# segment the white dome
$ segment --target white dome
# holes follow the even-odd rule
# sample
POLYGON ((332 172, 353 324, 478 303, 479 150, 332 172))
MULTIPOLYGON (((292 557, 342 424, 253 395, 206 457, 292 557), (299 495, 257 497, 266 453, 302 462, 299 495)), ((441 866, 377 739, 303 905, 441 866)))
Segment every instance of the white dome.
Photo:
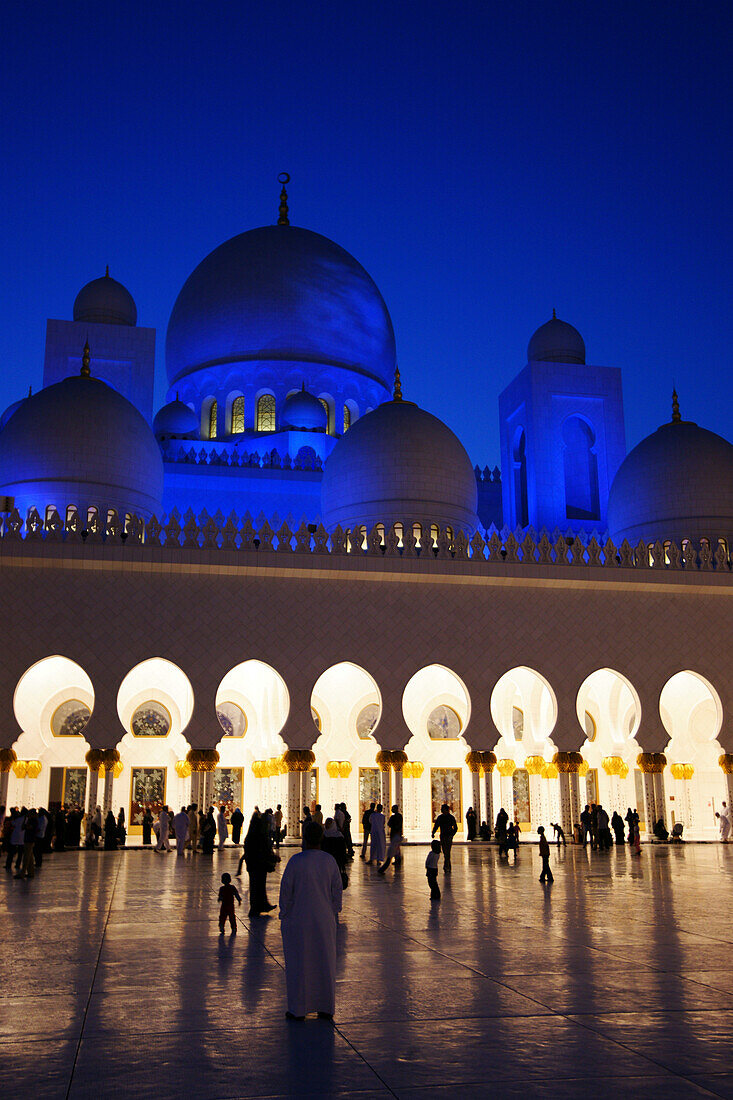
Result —
POLYGON ((583 339, 579 332, 570 324, 557 318, 553 309, 553 317, 535 331, 528 344, 527 357, 528 361, 541 361, 586 364, 586 351, 583 339))
POLYGON ((325 432, 328 424, 328 414, 326 409, 319 399, 304 389, 291 395, 287 398, 283 407, 280 419, 280 428, 285 429, 294 429, 309 430, 325 432))
POLYGON ((253 229, 224 242, 202 261, 185 282, 174 305, 168 327, 166 343, 167 372, 170 383, 203 373, 212 386, 220 376, 223 385, 236 363, 255 376, 264 364, 286 377, 294 366, 308 380, 316 369, 335 372, 333 378, 343 378, 343 372, 388 386, 395 367, 395 349, 392 323, 379 290, 364 268, 343 248, 321 235, 299 227, 279 225, 253 229))
POLYGON ((75 376, 41 390, 38 394, 27 398, 0 432, 0 495, 13 496, 21 516, 32 506, 41 514, 52 504, 62 517, 71 504, 81 512, 93 505, 150 517, 161 505, 163 486, 163 462, 155 437, 140 411, 111 387, 95 378, 75 376))
POLYGON ((395 523, 448 526, 472 534, 478 526, 476 477, 467 453, 454 433, 439 419, 410 402, 398 400, 385 403, 356 421, 336 445, 325 463, 321 493, 323 522, 330 530, 339 525, 344 529, 364 525, 370 530, 378 522, 388 527, 395 523))
POLYGON ((623 461, 612 483, 608 503, 608 525, 611 538, 618 545, 626 538, 633 547, 641 540, 648 542, 672 540, 679 544, 686 538, 698 543, 701 538, 708 538, 714 550, 718 538, 732 539, 733 535, 733 446, 722 437, 691 422, 680 421, 665 424, 638 444, 623 461))
POLYGON ((86 284, 78 293, 73 308, 73 318, 75 322, 113 324, 135 326, 137 321, 137 310, 134 300, 128 290, 116 280, 110 277, 107 268, 107 274, 86 284))

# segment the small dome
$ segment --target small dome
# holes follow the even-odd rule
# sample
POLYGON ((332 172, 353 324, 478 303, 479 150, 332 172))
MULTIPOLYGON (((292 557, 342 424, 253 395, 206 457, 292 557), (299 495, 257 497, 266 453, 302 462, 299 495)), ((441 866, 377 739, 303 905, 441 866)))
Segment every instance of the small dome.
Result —
POLYGON ((299 429, 326 432, 328 423, 328 412, 319 399, 303 389, 290 395, 284 403, 280 419, 280 425, 282 429, 299 429))
POLYGON ((219 371, 223 386, 236 362, 256 377, 263 365, 289 378, 295 366, 306 381, 316 371, 352 372, 388 387, 395 368, 395 344, 391 319, 377 286, 362 266, 343 248, 320 234, 295 226, 276 225, 253 229, 228 240, 204 258, 183 285, 171 313, 166 338, 167 371, 170 384, 206 371, 207 384, 216 384, 211 371, 219 371))
POLYGON ((89 282, 79 292, 74 303, 73 318, 75 322, 127 325, 135 327, 137 320, 137 311, 135 303, 130 293, 121 283, 110 277, 108 268, 106 275, 89 282))
POLYGON ((165 405, 156 413, 153 423, 153 428, 156 438, 172 436, 190 438, 199 436, 199 423, 195 411, 177 398, 165 405))
POLYGON ((717 538, 733 538, 733 446, 722 437, 691 422, 681 421, 665 424, 638 444, 627 456, 617 471, 610 490, 607 515, 610 537, 618 545, 626 538, 633 547, 641 540, 648 542, 671 540, 679 544, 686 538, 698 543, 701 538, 708 538, 713 546, 717 538))
POLYGON ((583 338, 574 326, 557 318, 553 309, 553 318, 538 328, 529 341, 527 353, 528 361, 538 361, 583 364, 586 362, 586 352, 583 338))
POLYGON ((71 504, 81 512, 91 505, 150 517, 161 505, 163 486, 163 462, 153 432, 140 412, 125 398, 102 381, 88 377, 74 376, 44 389, 25 400, 0 433, 0 495, 13 496, 21 516, 34 506, 42 515, 48 505, 54 505, 62 517, 71 504))
POLYGON ((454 433, 439 419, 409 401, 389 401, 358 419, 336 445, 325 463, 321 493, 323 521, 330 530, 339 525, 345 529, 364 524, 369 531, 378 522, 388 527, 395 523, 449 526, 471 535, 478 526, 476 477, 467 453, 454 433))

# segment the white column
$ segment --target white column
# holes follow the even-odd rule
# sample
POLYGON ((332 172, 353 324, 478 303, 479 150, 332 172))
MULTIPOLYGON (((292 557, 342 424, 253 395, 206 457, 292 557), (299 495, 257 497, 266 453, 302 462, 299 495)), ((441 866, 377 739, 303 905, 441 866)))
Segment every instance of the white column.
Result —
POLYGON ((486 771, 484 777, 485 799, 485 817, 483 818, 487 823, 493 835, 495 821, 493 791, 493 771, 486 771))
POLYGON ((287 775, 286 813, 287 835, 291 838, 296 838, 300 835, 301 803, 301 778, 300 773, 291 770, 287 775))
POLYGON ((662 772, 657 772, 652 775, 653 783, 654 798, 656 817, 658 821, 661 817, 666 826, 667 818, 667 807, 665 793, 664 777, 662 772))
POLYGON ((390 769, 381 772, 381 801, 384 808, 387 809, 390 804, 390 769))
MULTIPOLYGON (((724 779, 726 784, 727 796, 727 806, 729 814, 733 814, 733 774, 728 773, 724 773, 724 779)), ((4 801, 3 797, 0 801, 4 801)))
POLYGON ((560 797, 560 822, 567 840, 571 840, 573 835, 572 830, 573 820, 572 811, 571 778, 575 778, 577 781, 577 776, 572 777, 569 773, 560 772, 558 778, 560 797))
POLYGON ((87 796, 87 813, 92 817, 96 809, 98 794, 98 790, 99 772, 98 768, 89 768, 89 776, 87 796))
POLYGON ((481 785, 479 771, 471 772, 472 778, 473 809, 476 815, 477 829, 477 833, 482 820, 481 815, 481 785))
POLYGON ((531 826, 535 832, 538 825, 544 824, 546 829, 549 823, 546 819, 546 813, 543 796, 542 787, 542 780, 540 776, 531 774, 529 778, 530 798, 531 826))
POLYGON ((401 771, 395 771, 394 776, 394 803, 396 803, 402 813, 403 793, 403 776, 401 771))
POLYGON ((569 782, 570 811, 571 819, 571 826, 580 823, 580 816, 581 810, 579 784, 579 777, 576 771, 568 776, 569 782))
POLYGON ((514 821, 514 804, 512 776, 501 777, 500 782, 501 804, 500 808, 504 808, 510 821, 514 821))
POLYGON ((301 800, 301 804, 299 814, 299 818, 306 806, 310 807, 310 800, 309 796, 310 784, 310 768, 304 772, 298 773, 300 776, 301 800))
POLYGON ((114 765, 109 768, 105 768, 105 782, 104 791, 103 818, 106 818, 107 813, 112 809, 114 773, 114 765))
POLYGON ((658 818, 661 814, 657 811, 654 784, 655 775, 648 773, 642 773, 642 781, 644 797, 644 802, 646 829, 647 834, 652 835, 654 826, 658 818))

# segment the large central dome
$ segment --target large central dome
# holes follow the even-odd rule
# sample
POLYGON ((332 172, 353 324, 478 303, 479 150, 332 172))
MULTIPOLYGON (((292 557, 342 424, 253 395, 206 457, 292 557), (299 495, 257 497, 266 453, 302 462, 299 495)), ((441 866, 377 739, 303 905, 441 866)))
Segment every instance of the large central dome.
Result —
POLYGON ((389 386, 396 365, 393 326, 380 291, 363 267, 346 251, 324 236, 299 227, 279 225, 256 228, 233 238, 211 252, 190 275, 179 294, 171 314, 166 341, 167 371, 171 385, 197 373, 221 367, 222 378, 237 363, 261 364, 272 362, 342 368, 389 386))

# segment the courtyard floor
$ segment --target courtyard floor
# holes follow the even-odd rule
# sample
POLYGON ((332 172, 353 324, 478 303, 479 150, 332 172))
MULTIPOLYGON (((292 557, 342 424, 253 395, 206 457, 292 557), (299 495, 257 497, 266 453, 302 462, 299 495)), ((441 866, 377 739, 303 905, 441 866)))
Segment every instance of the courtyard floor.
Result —
MULTIPOLYGON (((604 855, 571 848, 552 858, 555 885, 541 887, 536 847, 523 847, 517 864, 500 863, 493 846, 456 847, 452 877, 440 876, 444 899, 431 907, 423 869, 426 847, 406 847, 403 868, 382 878, 357 859, 342 913, 336 1023, 286 1021, 283 959, 278 917, 248 920, 245 877, 238 936, 218 936, 216 895, 222 870, 236 871, 234 850, 207 857, 156 856, 148 851, 66 853, 49 856, 34 881, 17 881, 0 869, 1 930, 0 1077, 6 1095, 42 1097, 232 1098, 237 1097, 497 1097, 733 1097, 733 845, 645 846, 640 860, 621 848, 604 855)), ((277 901, 278 871, 270 877, 270 901, 277 901)))

